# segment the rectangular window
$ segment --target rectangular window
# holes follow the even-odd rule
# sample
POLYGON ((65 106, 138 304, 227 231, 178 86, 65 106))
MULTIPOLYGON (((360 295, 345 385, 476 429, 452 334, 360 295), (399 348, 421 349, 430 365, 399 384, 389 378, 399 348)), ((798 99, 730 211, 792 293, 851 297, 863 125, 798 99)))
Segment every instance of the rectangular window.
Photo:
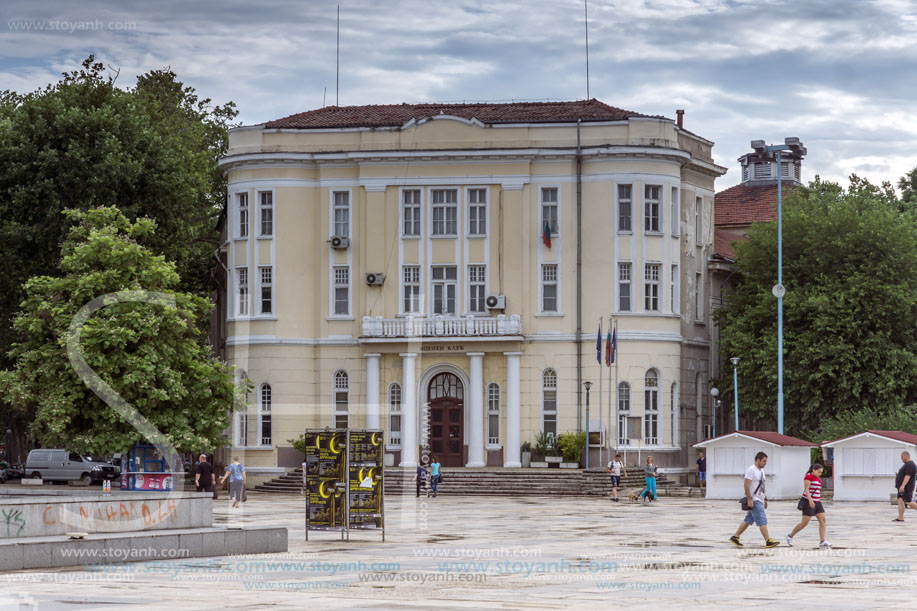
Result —
POLYGON ((671 234, 674 236, 679 235, 680 231, 680 210, 679 187, 671 187, 671 234))
POLYGON ((551 236, 559 235, 558 218, 558 188, 554 187, 542 188, 541 192, 542 198, 542 227, 539 228, 539 234, 543 231, 546 224, 548 226, 551 236))
POLYGON ((618 387, 617 402, 618 400, 618 441, 619 445, 629 445, 628 426, 628 420, 630 408, 630 386, 626 383, 621 383, 618 387))
POLYGON ((336 390, 334 394, 335 398, 335 428, 348 428, 349 422, 349 415, 348 411, 349 405, 349 394, 348 390, 336 390))
POLYGON ((272 444, 272 389, 270 385, 264 384, 261 388, 261 445, 268 446, 272 444))
POLYGON ((457 236, 457 190, 453 189, 436 189, 432 191, 432 235, 437 236, 457 236))
POLYGON ((272 307, 273 301, 273 294, 272 271, 272 267, 260 267, 260 288, 261 292, 260 309, 260 314, 270 314, 274 311, 272 307))
POLYGON ((659 311, 659 288, 660 268, 660 264, 645 264, 644 287, 644 292, 645 300, 644 307, 645 311, 659 311))
POLYGON ((405 266, 403 269, 403 280, 402 284, 403 290, 403 313, 420 313, 420 266, 405 266))
POLYGON ((670 309, 673 314, 678 314, 680 307, 680 297, 678 267, 677 265, 672 265, 671 270, 670 297, 670 309))
POLYGON ((469 195, 469 220, 468 235, 486 235, 486 189, 470 189, 468 193, 469 195))
POLYGON ((456 314, 457 270, 456 266, 433 266, 432 270, 433 314, 452 315, 456 314))
POLYGON ((260 192, 260 223, 261 227, 260 236, 272 236, 273 232, 273 196, 272 192, 260 192))
POLYGON ((552 440, 557 438, 557 393, 556 389, 547 389, 543 390, 543 424, 542 428, 545 433, 551 436, 552 440))
POLYGON ((238 297, 237 306, 237 315, 248 315, 249 280, 247 268, 237 268, 237 283, 238 289, 237 293, 238 297))
POLYGON ((421 190, 405 190, 403 193, 403 236, 419 237, 421 233, 421 190))
POLYGON ((469 312, 481 313, 485 312, 485 302, 486 298, 485 289, 485 266, 481 265, 473 265, 469 267, 469 312))
POLYGON ((658 415, 657 411, 652 413, 646 413, 644 419, 644 423, 645 443, 648 445, 654 445, 658 444, 658 415))
POLYGON ((238 237, 247 237, 249 229, 249 218, 248 193, 236 193, 238 212, 239 221, 238 226, 238 237))
POLYGON ((488 429, 487 433, 488 445, 494 446, 500 444, 500 389, 497 384, 493 383, 488 385, 487 399, 488 403, 488 429))
POLYGON ((632 267, 630 262, 620 262, 618 269, 619 303, 619 311, 631 311, 631 285, 632 267))
POLYGON ((557 264, 542 264, 542 312, 557 312, 558 308, 557 303, 558 299, 557 272, 557 264))
POLYGON ((402 401, 400 385, 394 384, 390 387, 389 396, 390 413, 389 424, 389 445, 396 446, 400 446, 401 442, 401 407, 402 401))
POLYGON ((702 245, 702 238, 703 234, 702 229, 703 217, 702 219, 703 207, 703 199, 700 197, 696 197, 695 208, 695 241, 698 246, 702 245))
POLYGON ((350 193, 345 191, 333 192, 333 212, 334 236, 350 236, 350 193))
POLYGON ((618 185, 618 231, 632 231, 632 185, 618 185))
POLYGON ((348 266, 334 266, 333 270, 334 276, 333 294, 334 296, 334 315, 349 315, 349 288, 350 271, 348 266))
POLYGON ((644 221, 644 230, 648 232, 660 232, 660 200, 661 186, 645 185, 645 191, 644 204, 645 208, 644 221))
POLYGON ((695 304, 696 320, 700 321, 704 320, 704 300, 703 273, 696 273, 695 296, 695 304))

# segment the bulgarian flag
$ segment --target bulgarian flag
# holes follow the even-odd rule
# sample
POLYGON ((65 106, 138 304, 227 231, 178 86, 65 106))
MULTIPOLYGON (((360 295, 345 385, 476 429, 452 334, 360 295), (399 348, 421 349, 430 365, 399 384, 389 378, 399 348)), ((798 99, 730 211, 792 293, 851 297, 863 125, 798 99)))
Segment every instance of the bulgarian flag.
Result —
POLYGON ((544 244, 547 248, 551 248, 551 233, 549 223, 545 221, 542 238, 544 244))
POLYGON ((601 330, 601 321, 598 328, 597 336, 596 345, 597 356, 597 361, 601 366, 602 358, 601 360, 602 353, 601 330))
POLYGON ((616 342, 616 328, 613 333, 608 333, 606 340, 606 357, 605 362, 606 366, 610 366, 614 362, 615 358, 616 342))

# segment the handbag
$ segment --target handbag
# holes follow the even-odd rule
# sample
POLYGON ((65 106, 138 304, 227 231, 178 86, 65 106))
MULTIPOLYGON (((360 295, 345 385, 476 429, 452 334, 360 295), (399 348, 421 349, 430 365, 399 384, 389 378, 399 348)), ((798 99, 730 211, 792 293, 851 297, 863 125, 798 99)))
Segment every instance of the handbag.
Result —
MULTIPOLYGON (((743 511, 749 511, 753 508, 748 506, 747 497, 744 496, 739 499, 740 506, 743 511)), ((763 485, 764 479, 762 472, 762 478, 759 482, 758 486, 753 494, 757 494, 763 485)))
POLYGON ((216 486, 211 485, 212 491, 212 498, 213 500, 217 500, 219 495, 218 494, 216 486))
POLYGON ((809 501, 804 497, 805 496, 801 497, 797 505, 797 509, 803 511, 808 508, 809 508, 809 501))
POLYGON ((241 497, 242 502, 246 502, 247 500, 247 494, 244 488, 243 487, 242 495, 242 499, 241 497))

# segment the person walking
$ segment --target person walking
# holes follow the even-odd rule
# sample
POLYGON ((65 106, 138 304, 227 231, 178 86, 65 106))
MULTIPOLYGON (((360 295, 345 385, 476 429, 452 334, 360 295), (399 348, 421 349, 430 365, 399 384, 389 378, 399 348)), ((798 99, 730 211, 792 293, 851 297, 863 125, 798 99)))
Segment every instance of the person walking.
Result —
POLYGON ((820 479, 824 469, 823 465, 816 463, 811 465, 804 479, 804 493, 797 506, 802 512, 802 519, 786 537, 787 546, 792 546, 795 535, 806 527, 813 516, 817 518, 819 525, 820 549, 830 549, 830 545, 826 540, 826 525, 825 512, 821 500, 822 480, 820 479))
POLYGON ((221 479, 220 483, 222 484, 229 478, 229 495, 234 501, 232 507, 238 507, 239 503, 243 499, 244 489, 246 478, 244 467, 237 456, 233 456, 233 461, 226 469, 225 473, 221 479))
POLYGON ((903 451, 900 456, 903 464, 896 476, 895 486, 897 491, 898 517, 892 521, 899 522, 903 522, 905 510, 909 507, 913 509, 917 510, 917 503, 914 502, 915 478, 917 475, 917 466, 911 458, 908 451, 903 451))
POLYGON ((197 492, 214 492, 213 479, 213 466, 207 460, 207 454, 200 454, 199 461, 195 469, 195 486, 197 492))
POLYGON ((657 468, 653 460, 652 456, 647 456, 646 463, 644 469, 645 474, 646 488, 640 493, 645 503, 648 495, 651 495, 651 502, 657 500, 656 478, 657 468))
POLYGON ((427 472, 426 468, 422 464, 418 463, 416 470, 415 476, 416 488, 416 496, 418 499, 421 495, 421 490, 425 489, 426 484, 427 472))
POLYGON ((756 524, 765 540, 765 548, 777 547, 779 543, 769 537, 766 514, 767 504, 764 468, 768 459, 767 454, 763 452, 758 452, 755 457, 755 462, 745 471, 744 483, 745 500, 748 508, 745 518, 729 541, 737 547, 744 547, 740 540, 742 534, 751 524, 756 524))
POLYGON ((432 494, 434 498, 437 496, 438 489, 438 485, 440 481, 441 475, 440 470, 441 466, 436 456, 433 456, 431 466, 431 479, 430 477, 432 494))
POLYGON ((706 461, 705 454, 704 450, 700 450, 699 457, 696 462, 696 473, 699 487, 704 488, 706 487, 706 461))
POLYGON ((626 469, 621 461, 621 454, 616 454, 613 460, 608 462, 607 469, 611 478, 612 494, 611 501, 615 502, 619 501, 617 494, 620 483, 620 479, 622 472, 625 477, 627 476, 626 469))

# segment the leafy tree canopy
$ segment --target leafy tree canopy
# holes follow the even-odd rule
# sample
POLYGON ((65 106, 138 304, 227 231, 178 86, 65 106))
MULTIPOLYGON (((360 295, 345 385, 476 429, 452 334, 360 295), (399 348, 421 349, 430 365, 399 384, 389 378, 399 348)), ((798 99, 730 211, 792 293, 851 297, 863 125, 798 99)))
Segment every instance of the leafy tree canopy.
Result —
MULTIPOLYGON (((792 190, 784 200, 783 220, 784 336, 785 431, 792 435, 816 435, 823 424, 848 414, 864 411, 886 415, 917 399, 917 234, 914 214, 901 205, 890 185, 875 186, 853 175, 848 189, 817 179, 808 186, 792 190)), ((770 292, 777 279, 777 228, 774 222, 753 225, 747 240, 736 245, 740 281, 728 297, 728 306, 719 312, 723 357, 740 356, 739 373, 740 413, 759 419, 776 420, 777 372, 777 302, 770 292)), ((732 376, 725 376, 720 385, 732 394, 732 376)))
POLYGON ((231 368, 213 358, 198 321, 209 316, 211 304, 204 298, 175 290, 180 281, 174 265, 139 242, 154 237, 155 224, 147 218, 131 222, 114 207, 65 213, 77 225, 70 229, 62 247, 61 276, 37 276, 25 283, 26 298, 13 326, 19 338, 8 355, 15 361, 15 369, 0 373, 0 390, 11 397, 16 408, 33 415, 32 437, 46 447, 58 447, 95 454, 125 451, 144 437, 94 394, 72 367, 67 350, 68 330, 77 312, 92 299, 123 290, 161 292, 175 297, 175 308, 154 303, 132 302, 110 304, 94 313, 81 330, 80 348, 88 365, 125 400, 169 438, 178 450, 210 450, 224 444, 223 435, 236 397, 231 368))

